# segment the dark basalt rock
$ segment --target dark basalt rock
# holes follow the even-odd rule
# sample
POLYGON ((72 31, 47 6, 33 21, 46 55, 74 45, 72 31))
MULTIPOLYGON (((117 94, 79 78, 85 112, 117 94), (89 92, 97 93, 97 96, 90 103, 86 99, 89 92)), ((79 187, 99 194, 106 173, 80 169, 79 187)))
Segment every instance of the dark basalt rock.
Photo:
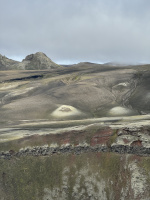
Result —
POLYGON ((32 148, 27 148, 23 150, 18 151, 20 152, 13 153, 13 155, 9 152, 1 152, 0 155, 0 159, 11 159, 12 157, 33 156, 47 156, 55 154, 68 154, 72 153, 73 154, 78 155, 82 153, 97 152, 113 152, 121 154, 133 154, 138 155, 149 156, 150 154, 150 148, 141 147, 137 146, 133 146, 115 145, 110 147, 97 145, 93 147, 89 146, 78 146, 74 147, 70 145, 69 146, 63 147, 46 147, 46 148, 43 146, 39 147, 39 146, 32 148))

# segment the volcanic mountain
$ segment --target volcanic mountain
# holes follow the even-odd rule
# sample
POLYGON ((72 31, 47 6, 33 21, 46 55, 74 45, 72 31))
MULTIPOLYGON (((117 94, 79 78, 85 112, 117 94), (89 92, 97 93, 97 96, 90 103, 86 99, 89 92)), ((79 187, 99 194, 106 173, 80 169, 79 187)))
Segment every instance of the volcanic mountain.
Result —
POLYGON ((26 58, 22 60, 22 62, 15 61, 4 56, 0 55, 0 70, 37 70, 50 69, 59 67, 60 66, 55 63, 43 53, 42 52, 38 52, 34 54, 31 54, 25 57, 26 58))

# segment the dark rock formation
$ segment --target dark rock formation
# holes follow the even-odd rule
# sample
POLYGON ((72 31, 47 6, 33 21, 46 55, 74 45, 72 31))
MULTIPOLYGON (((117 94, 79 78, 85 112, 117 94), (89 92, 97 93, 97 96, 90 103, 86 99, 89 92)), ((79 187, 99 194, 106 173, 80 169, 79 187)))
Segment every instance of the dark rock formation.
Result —
POLYGON ((22 68, 26 69, 27 70, 36 69, 34 70, 41 69, 51 69, 59 66, 55 63, 43 53, 41 52, 36 52, 38 53, 27 55, 29 56, 26 56, 25 60, 24 58, 21 64, 22 68))
POLYGON ((81 145, 77 146, 67 145, 69 146, 57 147, 53 147, 37 146, 33 148, 29 148, 21 149, 19 152, 13 153, 11 151, 1 152, 0 155, 0 159, 10 159, 14 157, 27 156, 49 156, 55 154, 68 154, 72 153, 73 154, 78 155, 82 153, 99 152, 113 152, 121 154, 133 154, 145 156, 149 156, 150 154, 150 148, 141 147, 137 146, 133 146, 115 145, 111 147, 98 145, 97 145, 93 147, 91 146, 83 146, 85 145, 79 146, 81 145))

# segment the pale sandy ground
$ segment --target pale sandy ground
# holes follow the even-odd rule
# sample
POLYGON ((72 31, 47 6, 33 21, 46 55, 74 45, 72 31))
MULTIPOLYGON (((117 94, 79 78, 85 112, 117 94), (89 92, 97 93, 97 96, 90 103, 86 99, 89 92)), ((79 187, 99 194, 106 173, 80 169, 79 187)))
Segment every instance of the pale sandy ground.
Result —
POLYGON ((81 111, 80 111, 74 107, 69 105, 63 105, 59 106, 55 111, 53 111, 51 115, 54 117, 58 118, 61 117, 65 117, 77 115, 81 115, 81 111))

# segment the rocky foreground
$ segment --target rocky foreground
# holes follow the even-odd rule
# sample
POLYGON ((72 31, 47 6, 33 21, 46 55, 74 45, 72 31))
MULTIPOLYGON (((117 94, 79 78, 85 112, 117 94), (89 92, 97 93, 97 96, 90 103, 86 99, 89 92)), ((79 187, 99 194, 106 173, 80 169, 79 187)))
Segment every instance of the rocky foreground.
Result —
POLYGON ((10 128, 4 128, 0 129, 0 141, 1 145, 0 150, 3 150, 0 154, 0 158, 9 159, 15 157, 28 156, 44 156, 56 154, 77 154, 92 152, 114 152, 122 154, 133 154, 145 156, 149 156, 150 152, 150 115, 145 116, 140 116, 117 118, 101 118, 85 120, 60 121, 47 122, 23 122, 10 128))
POLYGON ((23 122, 10 128, 4 128, 0 130, 0 162, 1 166, 0 170, 1 176, 0 182, 1 186, 0 194, 3 199, 31 199, 29 198, 46 200, 57 199, 100 199, 104 200, 111 199, 144 199, 149 199, 150 193, 149 187, 150 179, 150 116, 137 116, 126 119, 128 117, 120 118, 111 118, 84 120, 79 120, 79 123, 75 120, 64 122, 59 121, 55 122, 23 122))
POLYGON ((90 63, 80 63, 76 65, 65 67, 58 67, 47 70, 21 70, 1 71, 0 74, 0 173, 0 200, 27 200, 31 199, 40 200, 66 199, 99 200, 149 200, 150 194, 149 185, 150 187, 150 93, 149 89, 150 77, 150 69, 149 65, 137 66, 119 66, 101 65, 90 63))

